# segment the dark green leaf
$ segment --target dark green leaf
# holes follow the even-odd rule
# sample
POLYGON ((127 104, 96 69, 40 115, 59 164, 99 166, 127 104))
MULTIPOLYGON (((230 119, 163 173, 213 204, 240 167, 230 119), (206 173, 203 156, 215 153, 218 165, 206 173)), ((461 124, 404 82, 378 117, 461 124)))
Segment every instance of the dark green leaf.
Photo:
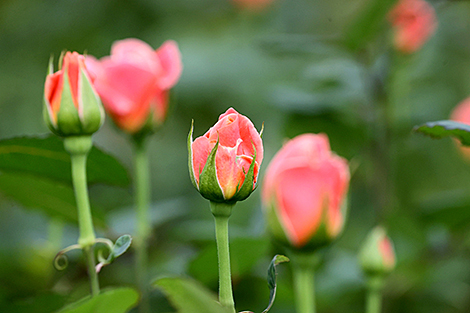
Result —
POLYGON ((123 235, 117 239, 114 246, 113 251, 114 258, 116 258, 125 253, 130 246, 132 241, 132 239, 130 235, 123 235))
POLYGON ((268 282, 268 286, 270 290, 270 297, 268 307, 262 312, 264 313, 268 312, 271 308, 274 302, 276 294, 276 283, 277 275, 276 266, 281 263, 286 262, 290 261, 289 260, 286 256, 280 255, 276 255, 272 260, 268 269, 268 273, 267 278, 268 282))
POLYGON ((197 282, 193 280, 181 278, 164 278, 157 280, 154 284, 154 286, 162 290, 168 297, 173 306, 176 308, 178 313, 232 313, 232 311, 223 307, 216 301, 216 297, 208 290, 197 282))
POLYGON ((124 313, 126 312, 136 305, 139 295, 133 288, 118 288, 100 292, 100 294, 92 298, 89 296, 69 305, 56 313, 124 313))
MULTIPOLYGON (((71 177, 71 166, 70 157, 63 147, 63 142, 59 137, 52 135, 39 137, 17 137, 0 141, 0 170, 5 171, 14 171, 32 174, 72 184, 71 177)), ((89 184, 99 183, 122 186, 127 186, 129 182, 127 171, 115 158, 93 146, 88 158, 87 163, 87 176, 89 184)))
MULTIPOLYGON (((65 185, 45 179, 20 173, 0 173, 0 193, 18 202, 24 206, 30 208, 37 208, 49 216, 59 218, 62 220, 76 223, 78 221, 77 216, 76 202, 73 190, 71 186, 65 185)), ((92 210, 95 226, 104 227, 104 217, 100 210, 92 205, 92 210)))
POLYGON ((415 127, 413 131, 419 132, 432 137, 438 139, 449 136, 456 138, 461 141, 462 145, 470 146, 470 125, 448 120, 441 120, 443 121, 429 122, 424 124, 420 126, 415 127))
POLYGON ((386 22, 386 16, 396 2, 398 0, 373 0, 368 2, 368 5, 351 26, 347 28, 345 42, 350 48, 355 50, 364 46, 368 41, 372 39, 383 29, 382 25, 386 22))

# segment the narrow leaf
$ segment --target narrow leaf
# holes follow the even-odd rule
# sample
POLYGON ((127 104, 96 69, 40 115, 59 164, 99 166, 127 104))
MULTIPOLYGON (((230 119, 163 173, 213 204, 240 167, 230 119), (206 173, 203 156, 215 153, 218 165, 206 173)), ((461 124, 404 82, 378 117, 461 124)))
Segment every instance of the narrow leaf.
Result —
POLYGON ((268 307, 261 313, 265 313, 268 312, 271 308, 273 304, 275 299, 277 286, 276 285, 277 274, 276 267, 279 264, 284 262, 288 262, 289 260, 286 256, 280 255, 276 255, 272 260, 268 269, 268 273, 267 278, 268 282, 268 286, 270 290, 270 297, 268 307))
POLYGON ((419 126, 416 126, 413 130, 429 136, 438 139, 449 136, 453 137, 461 141, 462 145, 466 146, 470 146, 470 125, 448 120, 443 120, 441 121, 429 122, 419 126))
POLYGON ((56 313, 104 313, 102 312, 111 313, 123 313, 127 312, 136 305, 139 295, 133 288, 118 288, 100 292, 100 294, 92 298, 89 296, 69 305, 56 313))
POLYGON ((154 286, 162 290, 168 297, 172 305, 176 308, 178 313, 232 313, 232 311, 223 307, 216 301, 216 297, 208 290, 197 282, 193 280, 182 278, 163 278, 158 280, 154 284, 154 286))

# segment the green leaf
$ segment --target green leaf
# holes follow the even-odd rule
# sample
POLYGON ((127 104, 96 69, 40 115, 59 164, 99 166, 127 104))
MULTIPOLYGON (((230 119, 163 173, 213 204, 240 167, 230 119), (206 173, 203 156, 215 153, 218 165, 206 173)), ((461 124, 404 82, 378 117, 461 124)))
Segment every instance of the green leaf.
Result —
POLYGON ((347 28, 345 41, 346 41, 347 46, 354 50, 363 47, 368 41, 372 39, 383 29, 382 24, 386 23, 386 17, 389 12, 397 1, 398 0, 373 0, 368 2, 368 6, 364 10, 359 16, 355 22, 347 28))
POLYGON ((132 240, 131 236, 129 235, 123 235, 117 239, 114 246, 113 251, 114 258, 116 258, 118 257, 127 251, 131 244, 132 240))
MULTIPOLYGON (((45 179, 21 173, 0 173, 0 193, 7 197, 12 199, 29 208, 39 208, 46 214, 51 217, 56 217, 62 220, 76 223, 78 222, 76 204, 74 193, 71 186, 61 184, 45 179)), ((92 206, 93 217, 95 225, 101 227, 105 226, 104 218, 102 211, 92 206)))
POLYGON ((429 122, 424 124, 420 126, 416 126, 413 130, 429 136, 438 139, 449 136, 453 137, 461 141, 462 145, 466 146, 470 146, 470 125, 448 120, 441 120, 443 121, 429 122))
MULTIPOLYGON (((63 147, 63 141, 56 136, 52 135, 38 137, 19 137, 8 139, 0 140, 0 171, 14 171, 32 174, 67 183, 72 186, 70 157, 63 147)), ((129 183, 129 178, 126 170, 121 163, 111 156, 95 147, 93 147, 87 159, 87 175, 89 184, 99 183, 126 187, 129 183)))
POLYGON ((67 306, 56 313, 104 313, 102 312, 111 313, 123 313, 127 312, 136 305, 139 295, 133 288, 118 288, 109 290, 103 291, 98 295, 92 298, 89 296, 67 306))
POLYGON ((265 313, 268 312, 271 308, 274 302, 276 294, 276 283, 277 275, 276 266, 281 263, 285 262, 289 262, 289 258, 285 256, 281 255, 276 255, 272 260, 268 269, 268 273, 267 278, 268 282, 268 286, 270 290, 270 297, 268 307, 261 313, 265 313))
POLYGON ((223 307, 218 303, 215 296, 207 289, 196 281, 184 278, 163 278, 154 282, 154 286, 162 290, 167 296, 172 304, 177 310, 180 313, 233 313, 231 310, 223 307))

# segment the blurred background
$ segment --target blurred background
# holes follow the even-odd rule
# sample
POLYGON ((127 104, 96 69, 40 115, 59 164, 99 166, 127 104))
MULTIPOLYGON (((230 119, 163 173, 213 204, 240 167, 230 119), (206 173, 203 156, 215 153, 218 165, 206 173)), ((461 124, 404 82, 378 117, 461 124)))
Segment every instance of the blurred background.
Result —
MULTIPOLYGON (((260 176, 284 140, 306 132, 327 133, 333 150, 350 161, 353 173, 349 193, 349 216, 343 235, 326 251, 316 277, 318 312, 364 312, 365 281, 355 259, 358 249, 370 229, 379 223, 385 225, 395 245, 398 263, 396 271, 388 278, 384 294, 384 312, 470 312, 470 165, 450 138, 436 141, 412 132, 413 126, 429 121, 447 119, 452 109, 470 94, 470 1, 427 1, 434 7, 438 22, 436 31, 417 52, 406 54, 393 50, 393 33, 387 14, 396 0, 275 0, 257 8, 226 0, 94 0, 1 0, 0 7, 0 139, 49 133, 42 119, 42 98, 47 65, 50 55, 58 56, 63 49, 86 52, 97 57, 107 56, 114 41, 134 36, 157 48, 168 38, 177 41, 182 52, 184 68, 180 81, 172 91, 170 112, 166 124, 151 140, 152 216, 154 230, 150 246, 152 278, 177 275, 194 277, 212 290, 217 291, 217 266, 213 222, 208 203, 192 186, 188 175, 186 138, 193 118, 195 122, 195 137, 202 135, 229 106, 249 117, 258 129, 265 125, 264 138, 265 156, 260 176)), ((63 217, 74 213, 73 207, 59 206, 54 211, 37 204, 44 195, 28 186, 8 188, 11 176, 0 172, 0 312, 51 312, 89 293, 86 270, 79 253, 71 253, 69 267, 61 272, 54 269, 52 261, 57 251, 77 241, 77 226, 63 217)), ((269 293, 266 282, 266 269, 273 255, 282 252, 272 244, 265 230, 258 190, 247 200, 237 204, 230 222, 230 232, 235 299, 238 310, 262 311, 267 305, 269 293)), ((99 235, 115 239, 121 234, 133 232, 132 188, 91 185, 90 190, 94 213, 104 221, 97 230, 99 235)), ((117 158, 131 171, 132 155, 128 139, 108 120, 94 138, 96 145, 117 158)), ((133 250, 99 273, 102 286, 134 285, 133 250)), ((290 267, 284 264, 279 267, 278 296, 271 313, 294 312, 290 267)), ((173 312, 162 293, 155 289, 152 293, 153 312, 173 312)))

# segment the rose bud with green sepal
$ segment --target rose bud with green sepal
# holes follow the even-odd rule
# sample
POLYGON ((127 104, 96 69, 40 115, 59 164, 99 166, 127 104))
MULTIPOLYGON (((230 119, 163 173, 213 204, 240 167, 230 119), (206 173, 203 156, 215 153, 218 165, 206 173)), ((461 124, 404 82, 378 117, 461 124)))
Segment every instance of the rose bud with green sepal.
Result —
POLYGON ((328 137, 324 134, 303 134, 287 142, 274 157, 267 168, 263 183, 262 198, 269 229, 274 238, 286 245, 298 250, 313 250, 329 243, 339 235, 343 228, 346 216, 346 197, 350 176, 347 160, 333 153, 330 149, 328 137))
POLYGON ((60 69, 54 73, 53 66, 51 57, 49 65, 49 71, 46 79, 44 93, 44 116, 46 123, 52 132, 60 136, 73 136, 90 135, 97 131, 103 123, 105 117, 102 105, 93 85, 93 79, 86 68, 85 61, 85 57, 75 52, 67 52, 59 59, 60 69))
POLYGON ((359 255, 359 261, 362 268, 365 273, 370 276, 383 275, 389 274, 395 267, 396 260, 395 259, 395 254, 392 241, 390 239, 386 234, 384 228, 377 226, 370 232, 361 249, 359 255))
POLYGON ((263 159, 263 146, 260 134, 249 119, 231 108, 219 117, 219 121, 202 136, 192 140, 192 127, 188 139, 189 161, 190 176, 193 184, 203 197, 214 202, 228 202, 232 203, 246 199, 256 188, 259 168, 263 159))

